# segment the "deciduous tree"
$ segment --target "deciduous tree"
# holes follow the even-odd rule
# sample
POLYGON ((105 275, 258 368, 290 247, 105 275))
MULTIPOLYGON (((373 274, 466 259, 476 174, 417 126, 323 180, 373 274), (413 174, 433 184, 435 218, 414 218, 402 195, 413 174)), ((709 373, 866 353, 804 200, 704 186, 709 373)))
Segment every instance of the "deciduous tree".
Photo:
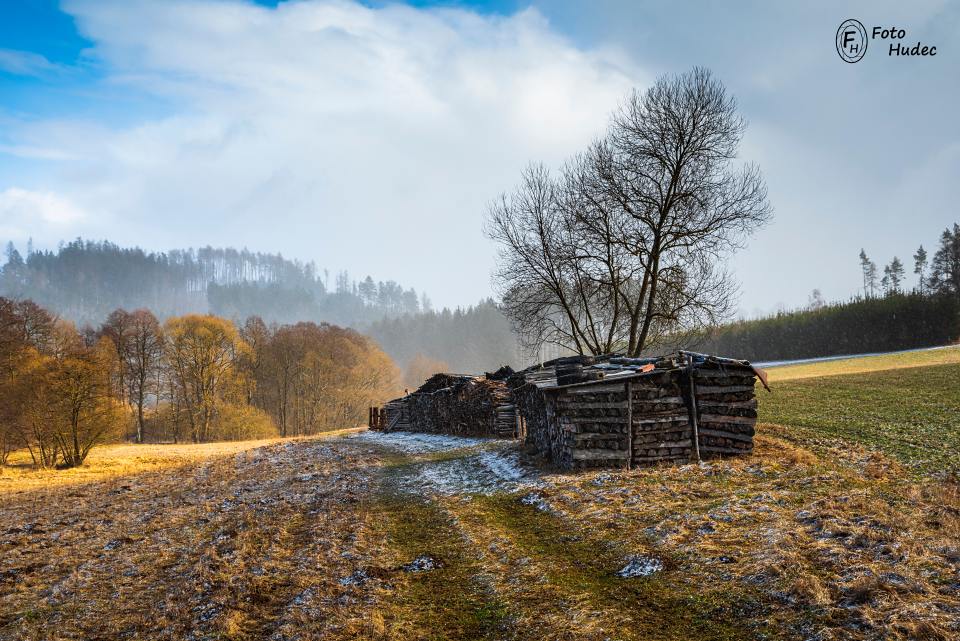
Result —
POLYGON ((556 180, 542 166, 530 166, 514 194, 500 197, 490 208, 485 231, 499 246, 496 281, 504 302, 504 310, 530 349, 553 343, 581 353, 603 353, 618 347, 634 357, 647 348, 686 332, 714 324, 730 315, 735 287, 723 267, 724 259, 772 216, 765 185, 756 166, 735 163, 745 124, 722 84, 703 68, 679 76, 660 78, 647 92, 634 92, 614 114, 606 136, 567 164, 556 180))
POLYGON ((229 320, 207 315, 188 315, 169 319, 164 327, 166 356, 176 396, 182 402, 190 428, 191 439, 195 442, 207 441, 211 435, 211 428, 216 416, 219 402, 234 402, 242 399, 242 376, 239 365, 249 347, 242 340, 235 326, 229 320))
POLYGON ((145 426, 144 411, 148 396, 160 392, 157 374, 161 367, 164 344, 162 329, 157 319, 149 310, 141 309, 130 314, 128 343, 124 363, 127 372, 129 399, 135 410, 136 420, 136 442, 143 442, 145 426))

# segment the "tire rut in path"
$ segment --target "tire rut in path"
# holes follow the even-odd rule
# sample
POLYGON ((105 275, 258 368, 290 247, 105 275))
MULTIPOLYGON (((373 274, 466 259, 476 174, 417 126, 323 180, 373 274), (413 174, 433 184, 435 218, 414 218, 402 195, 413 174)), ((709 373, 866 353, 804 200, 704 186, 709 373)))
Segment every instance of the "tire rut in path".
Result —
POLYGON ((431 465, 430 461, 418 461, 412 456, 394 451, 388 455, 389 463, 383 470, 375 500, 370 506, 372 528, 385 542, 386 554, 394 590, 380 603, 383 620, 382 635, 391 639, 518 639, 509 605, 496 590, 473 547, 456 522, 437 499, 424 494, 416 495, 410 492, 410 479, 421 465, 431 465), (434 569, 419 571, 402 567, 418 559, 429 558, 435 565, 434 569))

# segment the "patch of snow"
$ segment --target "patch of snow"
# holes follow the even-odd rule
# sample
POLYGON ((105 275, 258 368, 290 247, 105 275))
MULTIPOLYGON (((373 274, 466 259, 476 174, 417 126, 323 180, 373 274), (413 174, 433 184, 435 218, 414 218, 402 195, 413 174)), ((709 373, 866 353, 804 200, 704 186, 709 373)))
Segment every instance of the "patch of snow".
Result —
POLYGON ((528 486, 537 487, 543 485, 537 473, 522 466, 518 453, 510 449, 516 441, 497 439, 461 437, 448 435, 405 432, 382 433, 373 431, 365 431, 346 437, 351 440, 388 447, 407 454, 424 454, 463 450, 462 456, 443 459, 416 462, 405 477, 399 480, 399 486, 406 491, 418 494, 426 492, 447 495, 489 494, 502 491, 511 492, 528 486))
POLYGON ((487 451, 475 455, 441 461, 430 461, 418 466, 417 471, 403 483, 411 493, 427 491, 447 495, 470 494, 490 494, 496 492, 512 492, 526 486, 537 486, 541 483, 533 472, 528 473, 521 468, 517 457, 497 452, 487 451))
POLYGON ((491 472, 499 478, 509 481, 521 481, 527 474, 521 469, 518 454, 506 454, 487 451, 483 451, 477 457, 478 461, 491 472))
POLYGON ((538 511, 548 512, 552 510, 550 506, 541 495, 536 492, 531 492, 521 498, 520 500, 522 504, 535 507, 538 511))
POLYGON ((430 571, 442 567, 442 564, 437 560, 427 555, 420 555, 409 563, 403 566, 404 571, 411 572, 419 572, 430 571))
POLYGON ((617 572, 617 576, 624 578, 646 577, 662 570, 663 566, 662 562, 657 558, 635 555, 628 558, 626 565, 617 572))
POLYGON ((596 476, 592 482, 594 485, 599 486, 605 485, 613 480, 613 478, 610 474, 606 473, 601 473, 596 476))
POLYGON ((410 454, 437 452, 467 448, 498 442, 490 439, 473 438, 436 434, 405 432, 395 432, 385 433, 369 430, 350 435, 345 438, 387 446, 410 454))

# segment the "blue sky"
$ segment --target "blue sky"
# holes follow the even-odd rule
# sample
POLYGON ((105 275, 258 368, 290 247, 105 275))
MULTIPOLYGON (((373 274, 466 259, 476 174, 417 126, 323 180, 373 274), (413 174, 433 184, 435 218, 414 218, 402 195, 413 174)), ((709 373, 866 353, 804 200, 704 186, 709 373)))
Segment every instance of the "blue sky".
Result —
POLYGON ((804 304, 815 287, 828 298, 849 297, 860 283, 856 256, 862 246, 881 265, 897 255, 906 263, 918 244, 933 245, 942 229, 960 218, 960 122, 953 113, 960 96, 960 9, 946 2, 685 3, 617 1, 353 3, 348 0, 305 0, 290 3, 200 0, 23 0, 5 3, 0 28, 0 240, 46 247, 79 235, 160 250, 183 246, 234 245, 284 254, 426 290, 440 305, 469 304, 488 294, 494 250, 479 231, 487 202, 514 184, 523 165, 534 160, 557 166, 602 131, 609 113, 630 88, 644 89, 656 76, 706 64, 729 87, 750 124, 741 157, 761 165, 777 216, 731 263, 742 285, 741 311, 747 315, 804 304), (894 25, 907 29, 907 41, 938 45, 935 59, 890 59, 883 43, 873 43, 864 60, 853 66, 840 61, 832 45, 837 25, 850 16, 872 25, 894 25), (373 254, 358 250, 357 236, 384 249, 373 254), (462 265, 457 271, 435 269, 437 263, 462 265))

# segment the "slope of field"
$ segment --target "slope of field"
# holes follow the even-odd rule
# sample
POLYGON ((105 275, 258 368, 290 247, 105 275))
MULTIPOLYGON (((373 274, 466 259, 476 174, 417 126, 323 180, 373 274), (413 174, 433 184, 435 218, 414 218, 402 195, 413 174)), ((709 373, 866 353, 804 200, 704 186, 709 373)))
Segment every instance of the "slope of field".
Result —
POLYGON ((901 475, 896 462, 858 447, 824 445, 815 452, 761 433, 752 458, 642 470, 565 475, 545 473, 509 442, 364 433, 355 437, 288 441, 183 461, 179 464, 48 487, 0 491, 0 639, 119 638, 182 639, 733 639, 953 639, 960 633, 960 493, 954 482, 916 482, 901 475))
POLYGON ((918 367, 930 365, 960 364, 960 346, 945 347, 892 353, 887 354, 836 359, 824 361, 772 367, 768 368, 769 381, 774 382, 819 377, 918 367))
POLYGON ((826 438, 838 438, 883 451, 917 471, 960 470, 960 348, 949 349, 774 368, 769 370, 773 393, 760 392, 760 421, 785 427, 772 429, 784 437, 807 444, 826 438))

